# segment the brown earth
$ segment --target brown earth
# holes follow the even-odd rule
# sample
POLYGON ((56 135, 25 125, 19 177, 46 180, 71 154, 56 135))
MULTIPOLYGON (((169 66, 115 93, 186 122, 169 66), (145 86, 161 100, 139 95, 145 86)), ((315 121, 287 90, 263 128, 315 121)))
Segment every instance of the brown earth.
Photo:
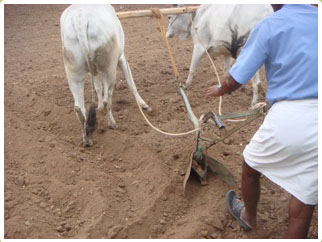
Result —
MULTIPOLYGON (((68 5, 5 5, 4 34, 5 60, 4 103, 5 110, 4 173, 4 238, 280 238, 287 227, 287 209, 289 194, 263 177, 261 181, 262 191, 258 214, 258 230, 245 233, 228 213, 225 206, 225 194, 230 189, 235 189, 240 195, 242 150, 262 122, 262 118, 237 132, 224 142, 208 149, 208 155, 220 161, 227 166, 236 177, 237 187, 231 187, 215 176, 209 176, 207 186, 201 186, 197 179, 193 178, 189 181, 185 194, 182 184, 191 153, 195 148, 195 136, 171 137, 155 132, 143 119, 133 97, 122 81, 123 75, 119 70, 117 77, 118 82, 113 99, 113 113, 119 128, 109 130, 103 113, 98 113, 99 129, 94 135, 94 147, 82 148, 80 125, 73 110, 73 99, 66 80, 62 58, 59 25, 59 16, 68 5)), ((154 110, 146 115, 154 125, 168 132, 183 132, 194 128, 188 118, 181 98, 176 91, 177 82, 173 76, 171 65, 156 20, 152 18, 122 19, 126 40, 126 53, 140 94, 154 110)), ((204 100, 206 88, 217 82, 209 61, 205 55, 187 95, 197 117, 218 108, 218 99, 204 100)), ((180 74, 181 83, 187 77, 192 51, 192 42, 171 39, 170 43, 180 74)), ((223 109, 225 113, 247 110, 252 96, 251 84, 224 98, 223 109)), ((309 233, 309 238, 318 238, 318 221, 316 208, 309 233)), ((115 5, 116 11, 151 8, 151 5, 115 5)), ((219 58, 216 63, 222 77, 223 61, 219 58)), ((87 81, 86 98, 88 107, 90 98, 89 85, 87 81)), ((226 123, 228 130, 235 124, 226 123)), ((261 102, 265 98, 261 92, 261 102)))

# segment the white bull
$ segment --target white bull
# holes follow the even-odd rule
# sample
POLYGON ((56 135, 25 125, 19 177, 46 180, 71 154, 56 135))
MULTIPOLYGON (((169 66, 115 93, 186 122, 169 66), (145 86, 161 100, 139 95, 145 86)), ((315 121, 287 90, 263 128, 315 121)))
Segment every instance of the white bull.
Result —
MULTIPOLYGON (((224 74, 227 75, 231 66, 232 58, 236 59, 241 47, 244 45, 250 32, 257 23, 264 18, 273 13, 273 8, 269 5, 260 4, 262 5, 201 5, 195 13, 191 13, 178 15, 168 15, 169 22, 166 36, 169 38, 176 36, 182 39, 186 39, 191 36, 194 44, 192 58, 189 70, 189 74, 185 84, 185 88, 189 87, 196 72, 198 66, 202 57, 206 52, 206 48, 213 59, 222 55, 224 56, 224 74)), ((261 83, 258 71, 252 79, 253 93, 252 106, 257 103, 258 95, 258 85, 261 83)))
POLYGON ((91 137, 96 125, 96 120, 94 85, 98 98, 98 109, 106 109, 108 121, 108 127, 112 128, 116 128, 116 124, 112 114, 112 95, 116 80, 116 70, 118 65, 122 70, 130 90, 135 96, 142 108, 146 109, 150 109, 138 93, 134 83, 130 69, 124 53, 124 33, 120 22, 112 6, 108 5, 73 5, 64 10, 60 18, 61 36, 63 47, 63 56, 65 68, 69 86, 74 98, 74 109, 81 123, 83 132, 83 142, 84 146, 91 146, 92 142, 91 137), (87 117, 84 102, 84 81, 88 73, 91 73, 92 83, 92 104, 87 117), (102 96, 102 84, 103 82, 103 88, 104 96, 102 96))

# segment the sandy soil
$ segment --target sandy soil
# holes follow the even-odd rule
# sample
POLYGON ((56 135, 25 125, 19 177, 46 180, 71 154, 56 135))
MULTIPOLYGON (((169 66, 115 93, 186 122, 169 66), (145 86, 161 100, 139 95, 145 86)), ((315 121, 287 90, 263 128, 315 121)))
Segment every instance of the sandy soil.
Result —
MULTIPOLYGON (((4 104, 5 110, 4 159, 4 228, 4 238, 280 238, 287 227, 287 207, 289 195, 264 177, 261 181, 262 191, 258 214, 258 230, 245 233, 226 211, 224 196, 229 189, 235 189, 240 195, 242 150, 262 122, 262 118, 237 132, 225 141, 208 150, 208 155, 222 162, 236 176, 237 187, 231 187, 215 176, 209 176, 208 186, 201 186, 197 178, 190 179, 185 194, 182 187, 184 177, 191 153, 195 148, 195 135, 180 137, 165 136, 153 130, 143 119, 133 97, 123 82, 123 75, 119 70, 117 77, 118 82, 113 97, 113 113, 119 128, 112 130, 108 129, 106 119, 102 113, 98 114, 98 129, 94 136, 94 147, 82 148, 80 125, 73 110, 73 99, 66 80, 62 58, 59 25, 59 16, 68 5, 5 5, 4 34, 5 60, 4 104)), ((192 123, 188 120, 182 100, 176 91, 178 81, 174 78, 168 55, 158 27, 157 20, 152 18, 122 19, 126 40, 126 53, 140 94, 154 110, 146 115, 154 125, 167 132, 183 132, 193 129, 192 123)), ((205 55, 187 95, 197 117, 210 111, 218 109, 218 99, 204 100, 206 88, 217 82, 208 59, 205 55)), ((171 39, 170 43, 180 74, 181 83, 187 77, 192 51, 192 42, 171 39)), ((247 110, 251 100, 252 91, 249 85, 224 98, 223 109, 225 113, 247 110)), ((318 238, 318 221, 316 208, 309 233, 310 238, 318 238)), ((115 5, 116 11, 151 8, 151 5, 115 5)), ((86 102, 89 107, 90 91, 89 80, 86 85, 86 102)), ((223 60, 217 59, 216 64, 222 77, 223 60)), ((234 124, 227 123, 227 129, 233 128, 234 124)), ((261 92, 261 102, 265 98, 261 92)))

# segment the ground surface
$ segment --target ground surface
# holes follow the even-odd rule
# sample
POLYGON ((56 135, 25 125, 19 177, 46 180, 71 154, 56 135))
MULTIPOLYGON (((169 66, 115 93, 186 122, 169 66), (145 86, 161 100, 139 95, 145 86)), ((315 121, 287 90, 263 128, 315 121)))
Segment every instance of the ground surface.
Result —
MULTIPOLYGON (((102 113, 98 113, 99 129, 94 135, 94 147, 82 148, 80 125, 73 110, 73 99, 66 80, 62 59, 59 25, 59 16, 68 5, 5 5, 5 37, 5 68, 4 99, 5 115, 5 165, 4 224, 5 238, 280 238, 287 227, 287 202, 290 195, 266 179, 262 178, 262 194, 259 206, 258 230, 246 234, 226 211, 224 196, 229 189, 235 189, 240 195, 241 152, 263 120, 258 120, 235 134, 225 141, 208 150, 208 155, 220 161, 227 166, 236 177, 237 187, 231 187, 215 176, 209 176, 208 186, 201 186, 197 179, 192 178, 188 183, 185 194, 182 187, 184 177, 191 153, 195 147, 195 136, 171 137, 160 134, 148 126, 141 115, 133 97, 122 80, 124 75, 118 70, 116 89, 113 98, 113 110, 118 129, 107 129, 106 120, 102 113)), ((156 20, 151 18, 121 20, 126 39, 126 53, 140 94, 154 110, 146 115, 154 125, 168 132, 183 132, 193 128, 186 114, 182 100, 176 91, 177 80, 173 77, 171 66, 156 20)), ((208 59, 204 57, 188 94, 190 103, 197 117, 209 111, 218 110, 218 99, 208 101, 204 99, 206 88, 217 82, 208 59)), ((192 40, 184 41, 171 39, 170 44, 183 82, 187 76, 192 52, 192 40)), ((224 113, 247 110, 251 100, 252 91, 250 85, 224 98, 224 113)), ((310 238, 317 238, 317 208, 308 234, 310 238)), ((117 11, 151 8, 150 5, 115 6, 117 11)), ((223 61, 219 58, 216 63, 222 77, 223 61)), ((86 83, 87 108, 90 99, 89 82, 86 83)), ((227 123, 228 130, 235 125, 227 123)))

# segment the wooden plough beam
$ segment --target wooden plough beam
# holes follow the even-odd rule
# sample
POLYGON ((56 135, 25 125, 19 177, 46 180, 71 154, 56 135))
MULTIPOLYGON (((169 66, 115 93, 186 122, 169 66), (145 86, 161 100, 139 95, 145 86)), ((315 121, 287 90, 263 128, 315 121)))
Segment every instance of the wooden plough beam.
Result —
MULTIPOLYGON (((151 9, 147 9, 147 10, 125 11, 127 12, 117 12, 117 15, 119 19, 131 18, 146 17, 151 17, 155 16, 155 14, 151 9)), ((169 8, 159 9, 161 15, 172 15, 188 13, 194 12, 197 10, 198 6, 189 6, 191 7, 173 8, 169 8)))
POLYGON ((198 6, 188 6, 190 7, 174 8, 166 8, 162 9, 156 8, 152 8, 145 10, 128 11, 124 12, 120 12, 116 13, 119 19, 131 18, 148 17, 154 17, 158 18, 159 26, 162 35, 166 45, 173 69, 176 80, 178 80, 179 76, 179 72, 178 71, 173 57, 170 48, 168 41, 166 37, 166 32, 164 28, 163 19, 164 21, 164 15, 175 15, 194 12, 197 10, 198 6))

